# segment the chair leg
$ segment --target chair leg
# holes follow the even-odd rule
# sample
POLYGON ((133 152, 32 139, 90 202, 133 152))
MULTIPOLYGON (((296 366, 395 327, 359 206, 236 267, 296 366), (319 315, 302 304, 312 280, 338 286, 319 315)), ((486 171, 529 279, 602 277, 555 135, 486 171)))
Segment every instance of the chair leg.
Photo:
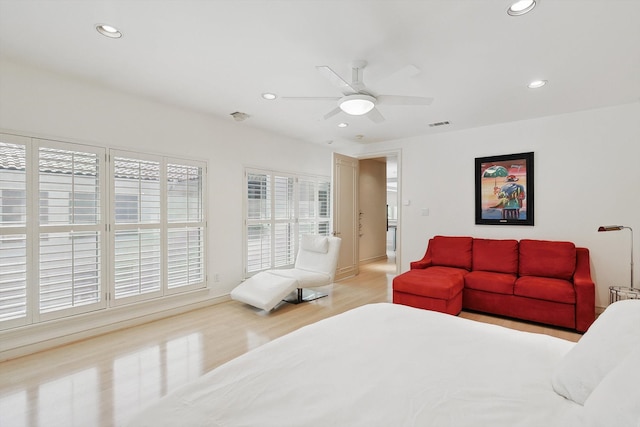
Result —
POLYGON ((316 291, 312 291, 307 289, 297 288, 296 296, 294 297, 285 298, 283 301, 294 304, 299 304, 305 302, 309 302, 321 298, 328 296, 329 294, 316 291))

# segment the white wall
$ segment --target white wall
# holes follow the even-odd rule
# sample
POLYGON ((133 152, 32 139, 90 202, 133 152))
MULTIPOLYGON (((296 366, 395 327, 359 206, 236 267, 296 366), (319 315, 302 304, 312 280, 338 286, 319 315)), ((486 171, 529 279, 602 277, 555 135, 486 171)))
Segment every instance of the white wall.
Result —
MULTIPOLYGON (((209 234, 208 270, 211 288, 206 298, 225 295, 240 282, 243 276, 243 173, 245 165, 298 173, 331 176, 331 150, 327 147, 300 142, 293 139, 251 129, 241 122, 236 122, 230 117, 225 120, 165 105, 149 100, 116 92, 88 82, 13 62, 0 62, 0 130, 67 141, 200 159, 208 162, 209 234), (213 283, 213 273, 219 274, 220 282, 213 283)), ((42 339, 52 335, 44 333, 42 339)))
MULTIPOLYGON (((608 304, 608 286, 613 285, 628 285, 630 273, 630 237, 628 231, 601 233, 596 232, 599 225, 618 224, 633 226, 636 235, 635 264, 639 266, 640 200, 640 102, 626 105, 498 125, 366 146, 361 154, 397 148, 402 148, 401 200, 411 205, 401 205, 401 270, 406 271, 410 261, 418 259, 423 255, 428 238, 436 234, 499 238, 529 238, 571 241, 590 250, 592 276, 597 285, 596 306, 603 307, 608 304), (476 157, 524 152, 535 152, 535 227, 474 225, 474 161, 476 157), (429 216, 419 215, 422 208, 429 208, 429 216)), ((636 272, 635 286, 640 286, 640 272, 636 272)))

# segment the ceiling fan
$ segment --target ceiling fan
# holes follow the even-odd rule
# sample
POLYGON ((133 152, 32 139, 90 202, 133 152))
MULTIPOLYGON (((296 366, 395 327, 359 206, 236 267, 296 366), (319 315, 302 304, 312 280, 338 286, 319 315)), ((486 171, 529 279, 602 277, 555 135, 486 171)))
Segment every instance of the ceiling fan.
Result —
POLYGON ((371 120, 376 123, 384 122, 385 118, 376 107, 378 105, 429 105, 433 102, 433 98, 427 97, 392 95, 376 95, 367 88, 363 81, 363 70, 367 64, 365 60, 354 61, 351 65, 352 71, 352 78, 350 83, 344 79, 328 66, 316 66, 316 69, 342 92, 343 97, 282 97, 282 99, 289 100, 334 100, 338 102, 338 106, 323 116, 325 120, 330 118, 342 112, 352 115, 358 116, 365 115, 371 120))

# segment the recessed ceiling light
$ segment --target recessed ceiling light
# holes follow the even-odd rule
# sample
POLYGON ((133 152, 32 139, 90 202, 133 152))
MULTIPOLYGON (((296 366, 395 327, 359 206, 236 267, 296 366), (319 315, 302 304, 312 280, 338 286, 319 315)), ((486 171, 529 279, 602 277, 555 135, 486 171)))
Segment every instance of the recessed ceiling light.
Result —
POLYGON ((342 122, 337 125, 337 126, 341 128, 345 128, 348 127, 348 123, 342 122))
POLYGON ((534 80, 528 84, 528 88, 533 89, 541 88, 547 84, 547 80, 534 80))
POLYGON ((277 97, 277 95, 273 93, 266 92, 261 94, 262 98, 266 100, 275 100, 277 97))
POLYGON ((97 24, 96 26, 96 30, 101 34, 107 37, 112 38, 121 38, 123 34, 116 28, 112 26, 105 24, 97 24))
POLYGON ((536 5, 536 0, 520 0, 515 2, 508 8, 507 13, 512 16, 520 16, 525 14, 531 11, 536 5))

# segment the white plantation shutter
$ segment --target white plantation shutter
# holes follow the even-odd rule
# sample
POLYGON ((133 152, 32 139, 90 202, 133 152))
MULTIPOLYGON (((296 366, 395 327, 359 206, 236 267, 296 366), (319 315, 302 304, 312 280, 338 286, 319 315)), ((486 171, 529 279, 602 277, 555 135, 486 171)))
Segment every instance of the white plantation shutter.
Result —
POLYGON ((101 298, 101 236, 99 232, 92 231, 80 232, 67 232, 41 234, 39 255, 40 313, 47 313, 82 306, 99 302, 101 298))
POLYGON ((295 214, 294 183, 295 181, 293 177, 275 175, 273 179, 274 188, 273 192, 274 196, 272 203, 274 210, 274 215, 273 238, 272 242, 273 250, 273 258, 272 263, 273 267, 283 267, 292 265, 295 261, 295 214))
POLYGON ((168 285, 169 289, 201 283, 204 279, 204 261, 203 257, 204 249, 204 231, 203 227, 188 227, 177 229, 169 229, 168 234, 168 285))
POLYGON ((115 230, 114 260, 115 264, 114 274, 115 300, 123 298, 161 291, 161 237, 160 230, 125 230, 115 230))
POLYGON ((206 286, 205 257, 204 163, 169 160, 156 156, 112 150, 112 159, 114 218, 113 256, 114 262, 114 292, 116 305, 206 286))
POLYGON ((330 181, 320 179, 318 182, 318 200, 317 198, 318 208, 317 215, 318 225, 317 234, 327 236, 329 236, 330 232, 331 211, 330 204, 330 181))
POLYGON ((162 285, 161 192, 161 159, 156 157, 112 150, 111 155, 113 206, 113 258, 114 262, 113 275, 115 304, 119 304, 126 298, 128 302, 133 299, 148 298, 161 295, 162 285))
POLYGON ((39 315, 51 314, 43 318, 52 318, 105 307, 102 288, 104 230, 102 208, 104 177, 103 168, 104 150, 92 147, 41 141, 37 151, 38 173, 38 212, 39 224, 38 255, 39 315))
POLYGON ((157 298, 206 287, 206 163, 119 150, 108 150, 98 147, 4 134, 0 134, 0 329, 6 329, 116 306, 150 298, 157 298))
POLYGON ((247 170, 245 174, 247 195, 246 202, 246 271, 247 275, 271 268, 287 267, 294 264, 301 234, 329 234, 329 211, 328 207, 329 195, 329 181, 325 178, 295 176, 267 171, 247 170))
POLYGON ((298 186, 299 228, 300 235, 305 234, 310 234, 329 235, 330 216, 329 207, 329 182, 320 178, 300 178, 298 186))
POLYGON ((6 325, 10 323, 14 325, 25 324, 27 317, 27 246, 26 223, 27 201, 27 177, 26 170, 27 148, 25 144, 18 143, 14 144, 8 141, 20 142, 14 138, 3 136, 0 140, 0 323, 6 325))
POLYGON ((171 161, 166 166, 167 198, 168 211, 167 216, 167 285, 169 290, 203 287, 205 283, 205 218, 203 198, 204 178, 204 167, 200 164, 179 163, 171 161))
POLYGON ((263 173, 246 173, 247 189, 247 203, 246 207, 247 225, 247 271, 254 272, 269 268, 271 264, 271 176, 263 173))

